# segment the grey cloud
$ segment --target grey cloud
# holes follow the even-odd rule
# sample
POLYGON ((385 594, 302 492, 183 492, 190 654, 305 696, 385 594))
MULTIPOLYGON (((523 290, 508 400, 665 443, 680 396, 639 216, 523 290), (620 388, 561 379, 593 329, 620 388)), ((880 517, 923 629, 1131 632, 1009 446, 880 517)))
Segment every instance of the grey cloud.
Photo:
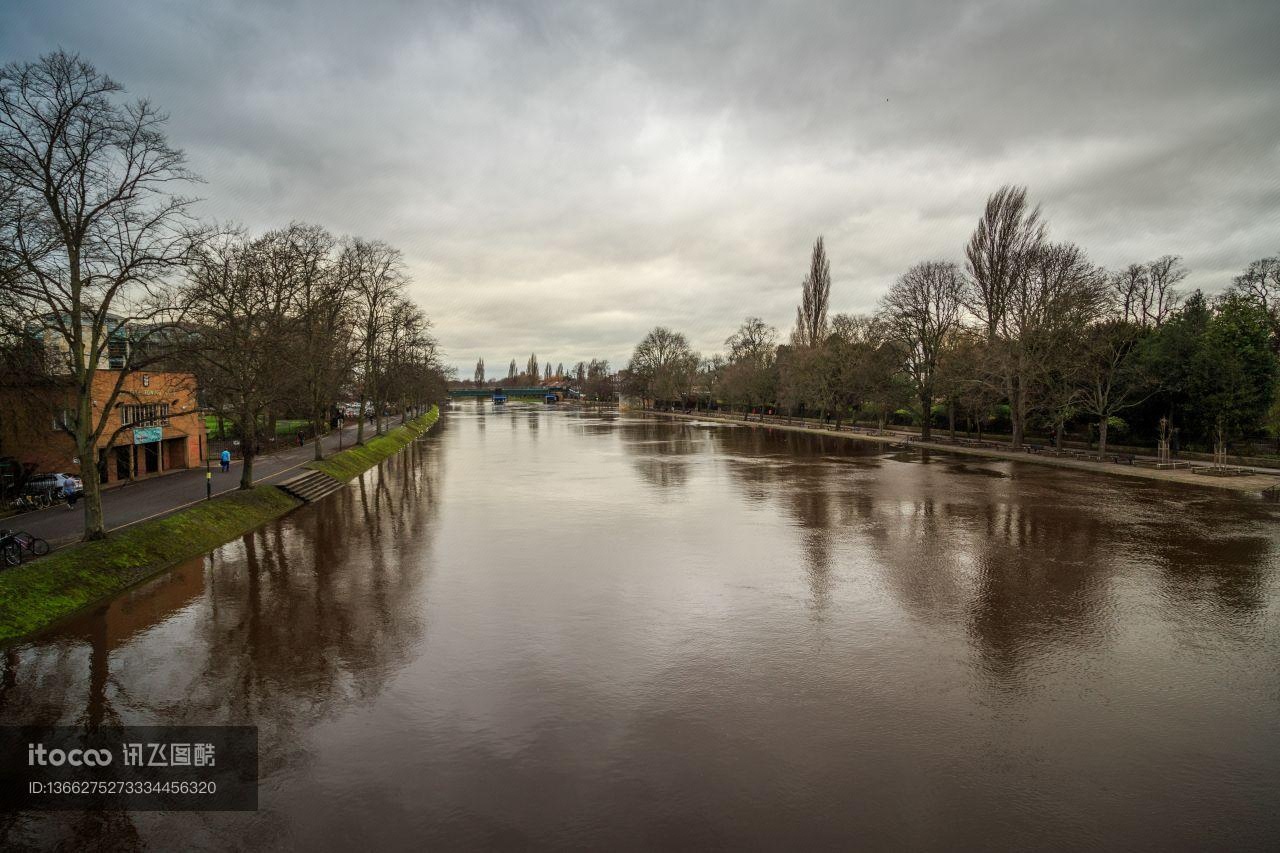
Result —
POLYGON ((5 59, 29 58, 58 44, 78 52, 172 113, 171 134, 205 178, 203 214, 261 229, 296 219, 318 221, 336 231, 382 237, 403 246, 443 344, 466 375, 479 355, 494 369, 534 351, 555 363, 604 356, 621 366, 635 340, 657 322, 685 330, 701 349, 715 350, 743 316, 756 313, 784 328, 791 322, 810 243, 823 232, 833 260, 835 309, 869 310, 892 277, 922 257, 957 258, 987 193, 1004 182, 1026 183, 1045 209, 1055 236, 1081 242, 1099 262, 1116 265, 1171 252, 1185 255, 1195 286, 1218 290, 1250 259, 1280 251, 1280 67, 1274 52, 1280 4, 1168 2, 630 3, 230 3, 11 2, 0 44, 5 59))

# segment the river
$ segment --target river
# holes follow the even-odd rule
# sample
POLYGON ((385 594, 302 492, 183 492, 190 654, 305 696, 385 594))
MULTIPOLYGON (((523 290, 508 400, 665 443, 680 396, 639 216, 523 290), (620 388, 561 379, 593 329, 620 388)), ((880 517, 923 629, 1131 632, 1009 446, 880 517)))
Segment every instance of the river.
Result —
POLYGON ((719 848, 1104 849, 1262 849, 1280 837, 1280 544, 1275 507, 1213 492, 1006 462, 892 451, 847 440, 614 414, 468 404, 450 412, 428 436, 339 493, 172 571, 2 656, 0 723, 258 725, 261 782, 258 812, 0 814, 0 848, 112 846, 163 849, 719 848))

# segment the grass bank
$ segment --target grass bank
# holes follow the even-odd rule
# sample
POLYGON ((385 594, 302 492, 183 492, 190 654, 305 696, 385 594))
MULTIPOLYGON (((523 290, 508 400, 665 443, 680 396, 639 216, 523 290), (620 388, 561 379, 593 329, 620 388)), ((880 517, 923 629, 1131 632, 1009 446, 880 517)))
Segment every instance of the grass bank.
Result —
POLYGON ((1195 474, 1188 469, 1160 470, 1150 467, 1117 464, 1089 459, 1062 458, 1016 451, 1006 447, 981 448, 920 441, 917 436, 900 434, 879 435, 820 428, 815 424, 806 425, 771 422, 743 421, 739 415, 729 418, 704 412, 686 414, 677 412, 656 412, 646 409, 645 414, 688 420, 731 424, 735 426, 827 436, 886 446, 901 445, 909 439, 913 450, 927 450, 962 456, 972 456, 1013 461, 1125 478, 1158 481, 1167 483, 1224 490, 1261 496, 1264 489, 1280 485, 1279 472, 1255 473, 1243 476, 1222 478, 1195 474))
POLYGON ((380 436, 370 439, 362 445, 342 451, 323 460, 306 463, 306 467, 321 471, 336 479, 344 481, 350 480, 398 452, 415 439, 430 429, 439 418, 439 408, 434 406, 427 413, 400 426, 380 436))
POLYGON ((0 643, 23 637, 73 612, 119 592, 179 562, 207 552, 295 508, 301 503, 273 486, 258 486, 251 490, 233 492, 157 520, 142 523, 113 534, 107 539, 68 547, 42 559, 0 572, 0 643))
MULTIPOLYGON (((300 501, 273 486, 261 485, 247 491, 234 491, 162 518, 137 524, 111 534, 107 540, 73 545, 33 562, 0 571, 0 644, 25 637, 87 606, 98 603, 178 563, 210 551, 301 505, 300 501)), ((360 446, 309 465, 341 480, 350 479, 388 457, 430 428, 440 416, 435 406, 429 413, 360 446)))

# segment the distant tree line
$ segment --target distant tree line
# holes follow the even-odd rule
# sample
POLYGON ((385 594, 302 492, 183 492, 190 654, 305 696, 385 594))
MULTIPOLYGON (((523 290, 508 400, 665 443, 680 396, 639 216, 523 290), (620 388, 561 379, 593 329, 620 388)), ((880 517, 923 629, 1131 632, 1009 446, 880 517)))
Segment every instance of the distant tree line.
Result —
POLYGON ((530 354, 523 371, 519 370, 516 359, 511 360, 505 377, 487 378, 484 358, 478 358, 471 381, 457 381, 453 385, 475 387, 532 386, 549 384, 563 384, 582 394, 588 400, 613 400, 616 396, 616 378, 607 359, 596 359, 578 362, 567 370, 564 363, 560 362, 553 368, 549 361, 544 364, 540 374, 537 354, 530 354))
POLYGON ((829 314, 831 273, 823 239, 815 242, 789 341, 780 343, 778 331, 758 317, 748 317, 725 342, 726 353, 702 357, 682 333, 656 327, 637 345, 623 377, 625 391, 654 406, 727 408, 745 414, 774 411, 800 416, 917 426, 926 440, 938 428, 1007 432, 1015 448, 1039 432, 1060 447, 1067 433, 1083 433, 1103 455, 1117 433, 1135 442, 1153 442, 1161 419, 1182 443, 1218 447, 1280 435, 1276 377, 1280 338, 1280 258, 1255 260, 1216 298, 1178 290, 1187 270, 1174 254, 1110 271, 1093 264, 1079 245, 1051 240, 1040 207, 1029 204, 1025 188, 1006 186, 990 196, 959 262, 949 259, 923 260, 902 273, 870 315, 829 314))

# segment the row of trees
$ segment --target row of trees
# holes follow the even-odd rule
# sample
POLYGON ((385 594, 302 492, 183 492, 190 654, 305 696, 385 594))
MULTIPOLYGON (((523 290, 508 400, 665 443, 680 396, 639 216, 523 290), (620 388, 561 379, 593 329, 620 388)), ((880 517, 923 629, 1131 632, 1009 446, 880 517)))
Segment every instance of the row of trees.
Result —
MULTIPOLYGON (((241 486, 248 489, 253 483, 253 461, 263 428, 269 432, 277 413, 304 412, 311 421, 315 459, 321 458, 321 437, 336 400, 353 398, 360 413, 372 408, 375 435, 382 432, 384 412, 394 407, 403 413, 442 394, 444 374, 425 313, 404 295, 407 282, 400 251, 380 241, 335 237, 320 226, 295 223, 252 240, 240 232, 221 236, 203 245, 191 264, 188 289, 182 294, 185 306, 182 344, 178 366, 194 366, 210 408, 236 425, 244 456, 241 486)), ((365 418, 357 419, 357 444, 365 440, 365 418)))
MULTIPOLYGON (((530 354, 523 371, 519 369, 516 359, 511 359, 505 377, 488 378, 483 357, 478 359, 470 383, 471 387, 493 387, 555 383, 568 385, 588 398, 598 400, 612 400, 616 395, 615 376, 607 359, 594 359, 578 362, 568 370, 562 361, 554 369, 548 361, 539 375, 539 364, 536 354, 530 354)), ((460 385, 469 384, 461 381, 460 385)))
POLYGON ((330 407, 349 390, 374 404, 423 402, 442 392, 444 375, 424 313, 405 298, 406 277, 399 251, 377 241, 335 238, 320 226, 296 224, 252 239, 241 232, 200 223, 192 213, 193 198, 182 192, 199 181, 165 134, 166 115, 147 100, 124 102, 122 86, 79 57, 58 51, 33 62, 9 64, 0 69, 0 345, 5 383, 27 389, 63 409, 59 422, 74 442, 85 485, 85 537, 104 536, 96 449, 112 442, 118 419, 111 418, 129 373, 171 366, 198 373, 210 404, 239 428, 246 460, 242 487, 252 483, 252 458, 265 417, 285 407, 305 411, 319 433, 330 407))
POLYGON ((1272 257, 1254 262, 1218 297, 1211 299, 1197 291, 1183 299, 1177 286, 1187 274, 1178 257, 1170 255, 1110 272, 1094 264, 1077 244, 1051 241, 1040 208, 1029 204, 1025 188, 1006 186, 991 196, 964 251, 964 261, 930 260, 912 265, 889 289, 872 315, 829 314, 831 271, 821 237, 814 246, 790 340, 779 344, 777 329, 751 316, 725 342, 727 353, 701 358, 682 334, 663 327, 652 330, 636 348, 625 376, 630 392, 652 402, 738 406, 745 412, 771 407, 828 418, 872 418, 882 427, 891 419, 918 423, 926 440, 935 426, 945 422, 953 435, 958 420, 981 431, 984 426, 1007 426, 1013 447, 1022 447, 1031 429, 1048 432, 1060 446, 1068 429, 1087 427, 1104 455, 1111 430, 1137 425, 1132 433, 1151 438, 1161 417, 1187 439, 1223 447, 1227 441, 1275 432, 1277 355, 1280 350, 1280 261, 1272 257))

